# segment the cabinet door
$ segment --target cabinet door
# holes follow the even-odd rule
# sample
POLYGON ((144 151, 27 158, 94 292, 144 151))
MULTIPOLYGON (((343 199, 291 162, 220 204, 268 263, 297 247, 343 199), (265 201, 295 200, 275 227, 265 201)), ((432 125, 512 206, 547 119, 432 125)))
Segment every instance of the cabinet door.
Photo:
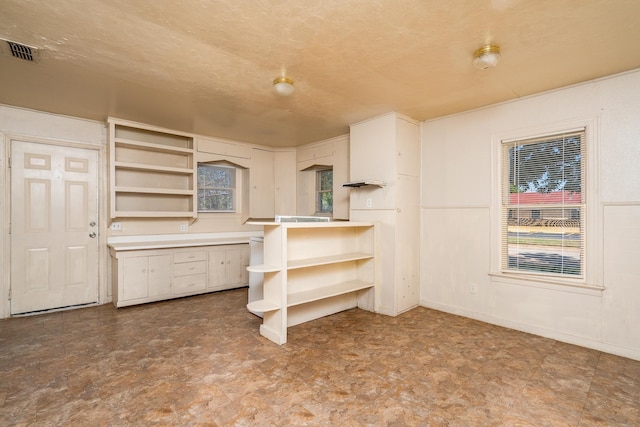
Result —
POLYGON ((225 250, 225 284, 230 285, 239 285, 246 284, 248 280, 248 273, 246 269, 248 263, 247 260, 247 250, 243 247, 236 247, 236 248, 225 250))
POLYGON ((208 288, 219 288, 223 286, 225 282, 225 253, 223 249, 219 248, 216 248, 209 251, 208 268, 208 288))
POLYGON ((273 218, 275 214, 274 187, 274 157, 273 152, 253 148, 252 153, 250 172, 250 216, 254 218, 273 218))
POLYGON ((161 255, 157 256, 150 256, 148 259, 148 296, 152 297, 164 295, 169 295, 171 292, 171 259, 170 255, 161 255))
POLYGON ((292 215, 296 214, 296 151, 283 151, 274 153, 274 178, 275 192, 274 196, 275 212, 276 215, 292 215))
POLYGON ((123 301, 148 297, 148 261, 149 257, 141 256, 142 257, 124 258, 122 263, 123 267, 122 278, 122 291, 123 301))

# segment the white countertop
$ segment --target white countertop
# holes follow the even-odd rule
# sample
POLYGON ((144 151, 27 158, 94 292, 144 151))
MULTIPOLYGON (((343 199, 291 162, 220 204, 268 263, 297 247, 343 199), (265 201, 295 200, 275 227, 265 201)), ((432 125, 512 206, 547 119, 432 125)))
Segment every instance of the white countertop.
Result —
POLYGON ((112 250, 118 251, 153 249, 206 246, 216 245, 249 243, 251 237, 263 237, 263 231, 251 231, 249 232, 233 232, 180 234, 115 236, 108 237, 107 244, 112 250))

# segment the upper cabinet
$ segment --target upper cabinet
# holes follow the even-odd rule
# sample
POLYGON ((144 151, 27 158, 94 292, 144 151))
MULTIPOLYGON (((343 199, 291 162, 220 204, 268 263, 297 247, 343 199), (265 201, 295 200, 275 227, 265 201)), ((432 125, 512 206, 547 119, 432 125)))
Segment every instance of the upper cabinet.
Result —
POLYGON ((110 218, 145 217, 196 217, 196 166, 194 160, 194 148, 193 139, 190 135, 114 119, 109 119, 110 218))
POLYGON ((297 213, 296 208, 296 150, 280 150, 274 152, 274 177, 275 193, 274 197, 275 211, 275 215, 294 215, 297 213))
POLYGON ((273 218, 275 214, 274 157, 274 153, 263 149, 253 148, 251 158, 251 166, 249 172, 249 216, 252 218, 273 218))

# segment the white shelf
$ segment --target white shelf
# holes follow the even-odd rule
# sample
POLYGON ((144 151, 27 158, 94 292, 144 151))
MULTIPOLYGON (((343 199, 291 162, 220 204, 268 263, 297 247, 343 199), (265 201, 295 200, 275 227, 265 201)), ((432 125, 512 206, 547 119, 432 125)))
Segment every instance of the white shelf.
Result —
POLYGON ((281 307, 278 305, 269 301, 263 300, 259 300, 251 302, 247 306, 248 310, 255 312, 269 312, 279 310, 281 307))
POLYGON ((290 307, 319 300, 332 297, 365 289, 372 288, 376 284, 356 280, 317 288, 313 289, 289 294, 288 299, 287 306, 290 307))
POLYGON ((175 189, 163 188, 141 187, 127 187, 117 186, 115 188, 116 192, 121 193, 137 193, 156 194, 179 195, 192 196, 195 192, 192 190, 187 190, 175 189))
POLYGON ((115 143, 116 147, 123 147, 137 149, 141 149, 147 151, 170 153, 190 154, 194 152, 194 150, 190 148, 186 148, 161 144, 137 141, 119 138, 115 138, 115 143))
POLYGON ((121 162, 115 162, 114 167, 117 169, 124 169, 144 171, 151 171, 172 174, 179 174, 192 175, 194 172, 193 168, 183 168, 151 165, 139 163, 121 162))
POLYGON ((374 255, 370 253, 354 252, 355 253, 350 253, 326 256, 310 258, 306 259, 294 260, 289 261, 287 267, 288 270, 317 266, 345 262, 354 261, 373 258, 374 255))
POLYGON ((276 272, 281 271, 281 268, 277 266, 264 264, 259 264, 261 265, 253 265, 246 268, 250 272, 263 273, 276 272))

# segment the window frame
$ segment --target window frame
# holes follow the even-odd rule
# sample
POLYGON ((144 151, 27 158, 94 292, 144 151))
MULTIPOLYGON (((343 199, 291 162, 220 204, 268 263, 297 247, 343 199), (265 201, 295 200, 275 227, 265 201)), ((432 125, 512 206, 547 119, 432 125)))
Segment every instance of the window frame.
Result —
POLYGON ((579 129, 570 131, 550 134, 537 138, 508 140, 502 141, 502 157, 501 250, 501 271, 508 274, 521 275, 538 275, 553 279, 583 279, 585 275, 585 214, 587 196, 586 189, 586 129, 579 129), (546 181, 539 178, 531 181, 520 182, 521 170, 526 174, 527 164, 526 147, 537 147, 549 149, 549 144, 562 143, 562 156, 571 154, 571 144, 577 140, 579 144, 579 192, 573 191, 577 185, 569 180, 563 180, 568 189, 558 188, 552 178, 559 180, 569 175, 556 176, 550 175, 553 150, 544 153, 537 148, 532 152, 537 155, 532 164, 537 166, 536 174, 546 169, 540 176, 547 176, 546 181), (556 232, 547 228, 559 228, 561 232, 560 244, 556 249, 546 252, 539 240, 546 239, 555 247, 557 240, 551 238, 556 232), (566 216, 573 217, 576 209, 580 211, 577 228, 572 219, 566 216), (578 228, 577 252, 574 238, 570 230, 578 228), (523 258, 512 254, 511 249, 522 250, 523 258), (545 188, 551 185, 556 187, 547 191, 537 191, 540 187, 545 188), (577 253, 577 264, 574 256, 569 256, 570 252, 577 253), (533 229, 535 233, 543 233, 533 236, 529 234, 533 229))
POLYGON ((582 119, 562 121, 534 127, 520 128, 492 134, 491 139, 492 148, 491 153, 491 192, 490 215, 491 219, 490 248, 490 267, 489 276, 494 283, 509 283, 518 285, 561 290, 569 286, 578 291, 578 288, 600 291, 604 289, 602 263, 602 216, 598 188, 598 140, 599 118, 595 116, 582 119), (585 200, 583 226, 583 236, 584 242, 583 263, 584 267, 582 276, 577 278, 568 275, 556 276, 532 272, 507 270, 503 269, 503 229, 504 225, 503 210, 503 178, 504 174, 503 143, 508 141, 527 140, 571 132, 584 129, 584 182, 585 200))
POLYGON ((315 170, 315 215, 324 216, 333 216, 333 167, 327 167, 325 168, 319 168, 315 170), (321 173, 330 171, 332 175, 332 186, 330 190, 321 190, 321 173), (321 203, 320 202, 323 193, 332 193, 331 211, 322 211, 320 208, 321 203))
POLYGON ((211 162, 198 162, 196 169, 196 174, 197 212, 200 214, 212 213, 223 214, 230 214, 237 213, 238 209, 238 168, 234 165, 225 163, 211 162), (232 203, 232 208, 227 210, 209 209, 201 209, 200 204, 200 192, 202 188, 200 185, 200 179, 199 175, 200 167, 219 168, 229 169, 232 170, 232 175, 233 187, 207 187, 203 189, 213 189, 226 190, 231 193, 232 203))

